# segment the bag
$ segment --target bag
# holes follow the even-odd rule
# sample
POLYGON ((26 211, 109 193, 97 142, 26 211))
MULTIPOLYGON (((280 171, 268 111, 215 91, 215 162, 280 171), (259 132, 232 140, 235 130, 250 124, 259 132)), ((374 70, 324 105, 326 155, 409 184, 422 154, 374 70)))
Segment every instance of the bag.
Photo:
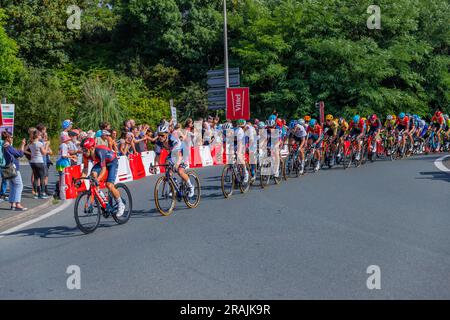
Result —
POLYGON ((15 166, 14 163, 9 163, 11 164, 1 167, 1 170, 3 179, 8 180, 13 179, 17 177, 17 171, 15 166))

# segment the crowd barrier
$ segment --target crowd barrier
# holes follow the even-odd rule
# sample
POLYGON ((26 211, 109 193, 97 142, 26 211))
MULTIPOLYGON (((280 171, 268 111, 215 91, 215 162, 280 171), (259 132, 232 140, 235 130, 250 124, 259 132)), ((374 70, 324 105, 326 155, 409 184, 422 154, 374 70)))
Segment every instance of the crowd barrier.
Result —
MULTIPOLYGON (((116 183, 123 182, 127 182, 142 179, 153 174, 149 170, 150 166, 155 164, 156 155, 154 151, 145 152, 118 157, 119 165, 116 183)), ((224 149, 221 145, 206 146, 191 147, 188 155, 184 154, 185 162, 188 162, 188 167, 195 168, 226 164, 226 153, 224 149)), ((60 190, 62 199, 73 199, 77 197, 78 193, 84 191, 89 188, 89 183, 86 179, 80 188, 77 188, 74 183, 75 179, 80 178, 83 170, 83 165, 77 165, 65 168, 63 174, 60 179, 60 190)), ((160 156, 159 163, 164 163, 168 155, 167 150, 162 150, 160 156)), ((158 173, 165 173, 165 168, 160 166, 158 173)), ((100 187, 104 188, 104 182, 100 182, 100 187)), ((92 167, 92 163, 89 163, 89 172, 92 167)))

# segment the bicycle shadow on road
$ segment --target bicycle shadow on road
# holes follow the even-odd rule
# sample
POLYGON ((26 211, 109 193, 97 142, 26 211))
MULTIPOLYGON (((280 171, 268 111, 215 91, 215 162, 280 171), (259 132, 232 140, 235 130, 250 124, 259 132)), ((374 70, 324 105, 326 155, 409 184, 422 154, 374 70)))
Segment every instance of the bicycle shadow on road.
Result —
POLYGON ((59 238, 76 237, 84 235, 77 227, 57 226, 52 227, 44 227, 25 229, 5 234, 3 236, 18 236, 22 237, 33 236, 43 238, 48 238, 50 239, 59 238))
POLYGON ((420 172, 420 175, 424 176, 422 177, 416 177, 416 179, 421 180, 421 179, 432 180, 438 180, 448 182, 450 182, 450 174, 440 171, 434 171, 432 172, 420 172))

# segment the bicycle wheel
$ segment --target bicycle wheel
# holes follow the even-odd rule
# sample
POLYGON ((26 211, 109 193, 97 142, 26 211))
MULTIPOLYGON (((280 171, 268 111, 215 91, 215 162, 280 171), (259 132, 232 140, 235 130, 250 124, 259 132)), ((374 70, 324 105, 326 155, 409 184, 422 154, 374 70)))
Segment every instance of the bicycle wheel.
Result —
POLYGON ((112 216, 116 223, 120 224, 124 224, 128 221, 131 216, 132 212, 132 198, 131 193, 129 189, 126 185, 122 183, 119 183, 115 185, 116 189, 119 191, 121 199, 125 206, 125 210, 122 216, 118 217, 116 215, 118 204, 116 199, 109 192, 109 202, 111 206, 114 210, 112 216))
POLYGON ((354 154, 353 147, 351 143, 348 150, 347 151, 344 147, 344 154, 343 163, 344 169, 348 169, 351 165, 353 160, 354 154))
POLYGON ((175 206, 176 200, 176 195, 175 188, 172 182, 163 176, 157 180, 154 191, 155 204, 157 209, 162 215, 167 216, 172 213, 175 206))
POLYGON ((270 158, 266 158, 261 161, 260 179, 260 184, 262 188, 265 188, 269 183, 271 175, 271 170, 272 170, 271 166, 271 162, 270 158))
POLYGON ((235 178, 232 165, 230 164, 229 164, 224 166, 222 173, 221 182, 221 186, 224 197, 227 198, 231 197, 232 194, 235 187, 235 178))
POLYGON ((246 165, 238 165, 238 169, 240 173, 241 179, 239 183, 239 188, 242 194, 243 193, 247 193, 250 187, 250 169, 249 164, 244 164, 246 165), (245 184, 243 180, 245 175, 244 168, 247 170, 247 173, 249 177, 247 182, 245 184))
POLYGON ((186 205, 190 208, 195 208, 199 205, 201 196, 201 187, 199 178, 196 172, 194 171, 189 171, 185 173, 188 175, 190 181, 194 188, 194 194, 192 197, 188 197, 188 196, 187 192, 188 188, 185 182, 183 181, 184 186, 183 199, 186 205))
POLYGON ((79 194, 76 200, 74 208, 74 216, 77 226, 82 232, 86 234, 94 232, 97 228, 100 222, 101 210, 100 202, 98 200, 90 191, 86 191, 79 194))
POLYGON ((282 172, 283 174, 283 178, 287 181, 291 173, 292 175, 293 171, 294 162, 292 153, 285 159, 282 172))

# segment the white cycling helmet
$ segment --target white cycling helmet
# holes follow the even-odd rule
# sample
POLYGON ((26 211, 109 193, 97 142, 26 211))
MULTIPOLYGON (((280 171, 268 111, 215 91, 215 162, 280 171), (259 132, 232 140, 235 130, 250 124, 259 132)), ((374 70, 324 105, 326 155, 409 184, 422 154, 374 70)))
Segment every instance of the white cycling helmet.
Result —
POLYGON ((388 114, 390 115, 387 115, 387 120, 390 121, 393 119, 392 115, 388 114))
POLYGON ((161 124, 158 128, 158 134, 162 133, 163 134, 169 133, 169 125, 166 123, 161 124))
POLYGON ((271 119, 269 119, 266 121, 266 125, 269 127, 271 127, 275 126, 275 120, 271 119))
POLYGON ((298 122, 299 125, 304 126, 305 126, 306 123, 304 119, 299 119, 298 122))

